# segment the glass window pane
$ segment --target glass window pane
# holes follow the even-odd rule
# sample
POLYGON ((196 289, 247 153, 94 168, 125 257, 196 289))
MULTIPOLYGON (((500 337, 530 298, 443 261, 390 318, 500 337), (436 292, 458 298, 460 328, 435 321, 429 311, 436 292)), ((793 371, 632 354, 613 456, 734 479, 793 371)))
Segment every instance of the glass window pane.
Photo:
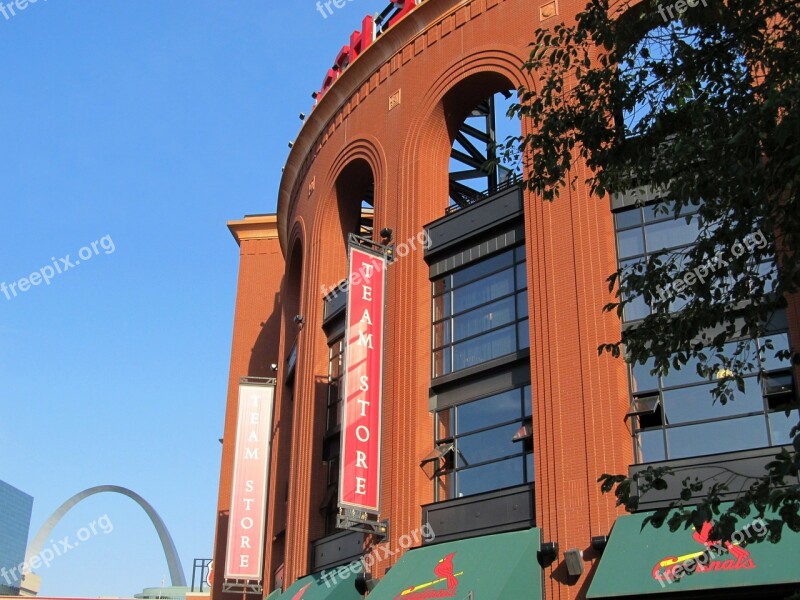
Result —
POLYGON ((516 352, 516 337, 515 326, 508 327, 465 341, 454 346, 453 370, 459 370, 485 362, 492 359, 516 352))
POLYGON ((639 462, 644 463, 661 461, 666 460, 666 453, 664 443, 663 429, 659 429, 640 432, 636 436, 638 443, 639 462))
POLYGON ((449 373, 452 371, 451 356, 451 351, 450 347, 448 347, 433 353, 433 376, 438 377, 449 373))
POLYGON ((697 219, 693 219, 688 225, 683 218, 676 220, 672 220, 646 226, 645 231, 645 235, 647 239, 647 251, 651 253, 667 248, 685 245, 695 243, 698 237, 699 232, 697 219))
POLYGON ((515 253, 515 260, 518 262, 526 260, 526 248, 524 244, 523 245, 517 246, 514 251, 515 253))
POLYGON ((511 266, 514 262, 513 255, 513 251, 509 250, 474 263, 465 268, 453 273, 453 285, 457 287, 474 280, 482 278, 487 274, 507 266, 511 266))
POLYGON ((675 369, 670 366, 670 370, 668 374, 663 377, 663 384, 665 388, 705 381, 697 372, 698 359, 691 359, 678 370, 675 369))
POLYGON ((526 262, 516 266, 517 280, 517 289, 528 288, 527 269, 526 262))
POLYGON ((437 412, 436 416, 436 444, 446 440, 450 440, 454 437, 455 431, 454 425, 455 413, 455 409, 449 408, 437 412))
POLYGON ((623 312, 623 319, 626 321, 633 321, 643 319, 650 314, 650 308, 642 296, 638 296, 625 305, 623 312))
POLYGON ((462 497, 512 486, 524 484, 523 457, 515 458, 474 468, 466 469, 457 473, 458 481, 458 497, 462 497))
MULTIPOLYGON (((758 367, 757 345, 751 340, 746 343, 744 351, 741 358, 752 365, 749 369, 744 366, 741 371, 744 373, 757 373, 758 367)), ((739 345, 739 342, 730 342, 724 345, 724 352, 726 356, 731 357, 737 349, 739 345)), ((718 359, 713 362, 719 362, 718 359)))
POLYGON ((341 413, 340 404, 337 402, 328 407, 327 424, 327 430, 330 431, 335 429, 341 426, 341 413))
POLYGON ((641 209, 637 207, 637 208, 628 209, 615 213, 616 227, 618 229, 627 228, 636 225, 641 224, 642 218, 641 209))
POLYGON ((533 452, 526 455, 526 459, 527 477, 526 482, 535 482, 535 464, 533 452))
POLYGON ((667 433, 669 452, 669 457, 673 459, 707 455, 718 453, 727 452, 764 447, 768 446, 766 420, 764 415, 719 421, 714 421, 702 424, 668 429, 667 433))
POLYGON ((785 411, 776 412, 769 414, 769 422, 772 440, 772 445, 784 445, 793 443, 790 435, 792 428, 798 425, 798 420, 800 413, 796 408, 787 416, 785 411))
POLYGON ((451 288, 450 284, 451 276, 446 276, 432 282, 433 290, 433 296, 438 295, 443 293, 451 288))
POLYGON ((617 233, 619 258, 623 258, 643 254, 644 252, 644 242, 641 228, 634 229, 617 233))
POLYGON ((445 320, 433 326, 433 347, 438 348, 451 343, 450 328, 451 320, 445 320))
POLYGON ((433 320, 436 321, 451 315, 451 295, 447 293, 441 296, 438 296, 433 299, 433 320))
POLYGON ((769 293, 774 292, 776 284, 776 278, 777 274, 775 270, 775 260, 759 263, 757 269, 760 277, 764 284, 764 292, 769 293))
POLYGON ((515 320, 515 300, 513 296, 479 308, 454 318, 454 341, 461 340, 507 324, 515 320))
POLYGON ((528 303, 527 292, 522 292, 517 294, 517 319, 528 317, 528 303))
POLYGON ((517 331, 518 339, 519 349, 525 349, 530 347, 530 341, 529 322, 528 318, 518 324, 518 333, 517 331))
POLYGON ((762 365, 764 370, 768 371, 786 368, 791 366, 791 359, 780 360, 775 355, 780 351, 784 351, 789 350, 789 341, 786 333, 768 335, 758 341, 763 350, 762 355, 763 360, 762 365), (774 349, 768 349, 765 344, 768 339, 771 343, 774 349))
POLYGON ((532 389, 530 385, 528 385, 523 388, 523 408, 524 416, 529 417, 532 415, 532 400, 531 391, 532 389))
POLYGON ((521 418, 520 389, 513 389, 502 393, 476 401, 461 405, 457 407, 458 430, 459 435, 497 424, 521 418))
POLYGON ((671 218, 674 219, 675 213, 674 202, 664 200, 649 204, 644 207, 644 219, 645 223, 650 223, 654 221, 662 220, 671 218))
POLYGON ((457 438, 457 467, 465 467, 487 461, 518 454, 523 450, 520 444, 513 442, 513 437, 521 427, 520 421, 512 424, 457 438))
POLYGON ((638 364, 631 365, 632 387, 634 392, 648 391, 658 389, 658 376, 650 374, 654 364, 654 359, 648 359, 644 365, 638 364))
POLYGON ((715 402, 711 392, 717 384, 701 385, 664 392, 664 405, 666 414, 667 424, 673 425, 679 423, 709 419, 715 419, 723 417, 763 411, 764 406, 760 387, 755 377, 746 378, 745 393, 734 392, 734 399, 723 405, 719 402, 715 402))
POLYGON ((473 307, 510 294, 514 291, 514 278, 512 269, 510 269, 497 273, 458 289, 454 291, 453 309, 454 313, 459 313, 473 307))

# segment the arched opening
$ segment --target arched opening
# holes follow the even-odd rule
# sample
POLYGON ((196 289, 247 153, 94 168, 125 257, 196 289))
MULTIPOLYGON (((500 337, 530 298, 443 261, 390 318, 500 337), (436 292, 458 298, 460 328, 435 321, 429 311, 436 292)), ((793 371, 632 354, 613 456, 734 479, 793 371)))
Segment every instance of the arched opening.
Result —
POLYGON ((348 235, 352 233, 365 237, 372 238, 373 233, 375 210, 375 180, 373 172, 369 164, 364 159, 356 159, 347 165, 338 176, 335 187, 340 220, 344 242, 346 247, 348 235))
POLYGON ((286 332, 286 346, 293 344, 297 337, 298 328, 296 319, 303 316, 300 313, 303 267, 303 256, 302 245, 300 241, 296 241, 292 249, 287 267, 285 284, 283 292, 284 320, 284 328, 286 332))
MULTIPOLYGON (((273 459, 277 465, 289 465, 291 461, 291 452, 293 440, 293 417, 295 402, 295 376, 298 354, 298 335, 301 324, 301 299, 303 272, 303 248, 301 240, 295 239, 291 247, 282 294, 283 298, 284 337, 285 358, 282 367, 284 373, 279 415, 276 415, 276 438, 272 443, 278 454, 273 459)), ((275 470, 275 488, 270 492, 273 499, 272 511, 273 535, 270 557, 269 571, 273 576, 273 588, 278 584, 278 577, 282 579, 286 556, 286 532, 285 527, 288 517, 288 504, 290 480, 290 468, 279 468, 275 470)))
POLYGON ((449 91, 444 99, 445 111, 448 118, 448 129, 452 143, 449 165, 449 211, 467 206, 501 190, 517 180, 519 172, 519 164, 505 157, 500 146, 510 136, 518 136, 520 132, 520 121, 507 117, 507 111, 515 99, 514 86, 499 74, 486 73, 472 77, 449 91))
MULTIPOLYGON (((324 288, 323 326, 328 360, 327 374, 318 377, 316 382, 315 431, 321 431, 321 451, 320 476, 314 481, 315 491, 321 499, 318 513, 324 536, 337 534, 338 496, 341 436, 341 411, 344 390, 342 384, 345 341, 345 315, 342 309, 346 303, 347 292, 336 286, 332 289, 324 288)), ((339 171, 334 183, 335 203, 341 235, 343 253, 324 257, 341 281, 346 275, 349 236, 353 234, 370 239, 375 239, 376 209, 376 180, 373 164, 362 153, 347 162, 339 171)))
MULTIPOLYGON (((449 151, 448 163, 441 154, 433 158, 438 165, 446 165, 449 194, 448 219, 435 222, 444 245, 430 249, 434 267, 431 271, 431 377, 437 400, 433 433, 433 450, 427 458, 435 467, 427 475, 434 481, 434 502, 454 501, 461 497, 494 494, 501 490, 532 488, 535 479, 533 454, 532 399, 529 350, 528 279, 522 189, 512 189, 520 165, 505 163, 497 146, 509 136, 520 136, 521 123, 504 116, 515 95, 516 85, 500 72, 482 72, 461 81, 444 95, 442 103, 451 147, 441 146, 438 152, 449 151), (499 210, 503 218, 494 222, 499 210)), ((435 175, 442 179, 446 172, 442 169, 435 175)))

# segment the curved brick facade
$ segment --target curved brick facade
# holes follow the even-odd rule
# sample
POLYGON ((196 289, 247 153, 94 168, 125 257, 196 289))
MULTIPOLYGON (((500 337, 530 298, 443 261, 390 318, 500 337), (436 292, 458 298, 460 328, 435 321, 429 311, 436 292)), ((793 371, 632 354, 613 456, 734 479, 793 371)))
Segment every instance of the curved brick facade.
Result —
MULTIPOLYGON (((512 0, 427 0, 380 37, 345 70, 307 118, 288 159, 280 187, 277 230, 286 264, 285 277, 276 259, 251 257, 240 282, 233 355, 246 354, 273 302, 242 291, 247 278, 260 278, 270 296, 280 286, 282 319, 271 319, 272 342, 265 351, 277 365, 285 365, 296 341, 297 357, 291 399, 283 368, 279 370, 268 522, 264 588, 272 589, 282 564, 285 585, 310 572, 310 544, 325 534, 319 507, 325 498, 324 465, 320 459, 325 428, 324 412, 329 353, 323 322, 323 287, 331 287, 347 276, 346 232, 351 231, 352 209, 344 205, 347 188, 368 172, 374 180, 375 230, 391 227, 396 242, 407 240, 444 215, 448 202, 448 164, 454 130, 478 101, 498 91, 531 84, 520 70, 536 27, 572 18, 583 2, 512 0), (543 22, 539 17, 542 7, 559 13, 543 22), (301 329, 293 321, 295 314, 305 318, 301 329)), ((588 548, 591 536, 607 535, 619 512, 612 497, 601 495, 596 478, 607 472, 624 472, 632 461, 632 441, 623 419, 630 403, 625 365, 597 353, 597 345, 619 337, 620 320, 600 310, 609 299, 605 277, 616 269, 613 219, 607 202, 589 201, 586 189, 566 189, 557 203, 547 204, 525 192, 524 211, 530 322, 530 381, 532 388, 535 472, 535 521, 545 540, 586 551, 586 573, 580 578, 569 577, 561 559, 545 570, 545 598, 583 598, 596 555, 588 548)), ((383 434, 383 518, 391 520, 391 547, 398 547, 398 537, 421 526, 421 506, 433 502, 433 485, 419 465, 431 450, 434 424, 428 401, 431 393, 431 290, 429 266, 419 250, 399 260, 389 269, 385 356, 383 434)), ((220 513, 224 519, 229 448, 224 448, 220 513)), ((230 398, 225 441, 233 434, 235 415, 230 398)), ((382 560, 373 573, 379 577, 400 555, 382 560)), ((216 569, 220 569, 224 538, 218 530, 216 569)), ((231 395, 238 377, 249 372, 231 369, 231 395)), ((247 244, 276 245, 276 239, 267 237, 247 244)), ((222 598, 220 582, 216 581, 215 595, 222 598)))

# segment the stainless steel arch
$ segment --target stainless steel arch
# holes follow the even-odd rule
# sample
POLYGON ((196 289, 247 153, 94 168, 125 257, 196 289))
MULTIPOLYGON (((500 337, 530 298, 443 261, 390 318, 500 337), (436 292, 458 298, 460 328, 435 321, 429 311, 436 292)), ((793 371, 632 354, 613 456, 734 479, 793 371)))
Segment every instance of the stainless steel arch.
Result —
POLYGON ((61 505, 47 520, 29 545, 26 554, 26 563, 28 563, 31 557, 38 555, 48 541, 53 530, 60 520, 77 504, 88 497, 101 493, 117 493, 129 497, 142 507, 152 522, 159 536, 167 560, 172 586, 186 586, 185 575, 175 545, 163 521, 152 506, 136 493, 128 489, 119 486, 105 485, 87 489, 75 495, 61 505))

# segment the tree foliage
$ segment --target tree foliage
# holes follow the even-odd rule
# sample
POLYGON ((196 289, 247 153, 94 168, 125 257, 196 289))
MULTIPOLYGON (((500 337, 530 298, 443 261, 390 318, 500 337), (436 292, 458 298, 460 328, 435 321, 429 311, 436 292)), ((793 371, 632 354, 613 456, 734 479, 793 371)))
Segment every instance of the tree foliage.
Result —
MULTIPOLYGON (((599 349, 641 364, 648 360, 658 375, 693 365, 702 377, 718 383, 709 401, 728 402, 745 384, 744 375, 758 365, 751 340, 763 339, 773 319, 800 289, 800 205, 800 4, 795 0, 696 0, 679 15, 674 6, 651 1, 615 3, 610 9, 607 0, 591 0, 575 22, 537 30, 526 68, 536 85, 519 89, 519 100, 508 113, 523 118, 526 134, 506 141, 504 157, 521 160, 528 189, 548 202, 590 172, 585 182, 595 199, 647 185, 660 199, 657 209, 694 222, 699 233, 696 245, 681 251, 665 251, 610 275, 608 282, 615 299, 604 308, 620 313, 637 298, 645 298, 651 313, 599 349), (737 250, 757 232, 764 235, 765 244, 737 250), (662 292, 679 278, 691 283, 667 297, 662 292)), ((686 480, 676 511, 658 512, 651 522, 688 527, 700 520, 714 520, 721 535, 730 535, 736 515, 743 516, 754 506, 761 517, 768 508, 781 515, 769 525, 774 540, 784 524, 800 532, 798 476, 800 440, 795 426, 793 451, 782 451, 768 467, 768 472, 727 511, 720 508, 724 485, 686 480)), ((635 496, 629 477, 606 475, 601 479, 604 491, 615 491, 620 502, 635 510, 640 494, 664 487, 669 468, 640 472, 635 496)), ((756 346, 755 354, 777 354, 769 341, 756 346)), ((781 357, 800 364, 800 356, 783 351, 781 357)))

